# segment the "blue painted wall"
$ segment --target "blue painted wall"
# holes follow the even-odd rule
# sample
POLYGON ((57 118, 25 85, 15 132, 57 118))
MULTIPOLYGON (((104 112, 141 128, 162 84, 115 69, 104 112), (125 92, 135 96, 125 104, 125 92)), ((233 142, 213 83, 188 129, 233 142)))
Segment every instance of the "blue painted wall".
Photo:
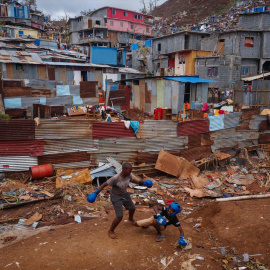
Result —
POLYGON ((122 65, 125 66, 126 64, 126 50, 123 50, 123 58, 122 65))
POLYGON ((117 65, 117 49, 113 48, 97 47, 91 47, 91 63, 96 64, 102 64, 113 65, 117 65))

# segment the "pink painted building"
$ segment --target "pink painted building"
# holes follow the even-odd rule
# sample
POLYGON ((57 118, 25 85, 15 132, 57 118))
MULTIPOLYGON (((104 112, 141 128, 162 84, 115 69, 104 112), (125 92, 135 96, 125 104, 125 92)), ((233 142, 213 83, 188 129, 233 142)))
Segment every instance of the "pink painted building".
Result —
POLYGON ((152 34, 152 25, 147 22, 153 18, 153 17, 136 12, 117 8, 109 7, 104 7, 90 13, 89 15, 94 18, 104 18, 106 21, 106 25, 109 31, 110 30, 128 32, 136 33, 151 36, 152 34))
POLYGON ((138 12, 126 10, 118 8, 108 7, 104 7, 91 12, 84 16, 69 19, 69 29, 70 43, 74 45, 85 45, 109 47, 113 48, 126 47, 141 40, 147 40, 152 37, 153 17, 151 16, 145 15, 138 12))
POLYGON ((119 19, 107 19, 107 21, 106 25, 108 29, 108 30, 121 31, 134 33, 146 35, 151 35, 152 27, 152 26, 144 24, 145 23, 136 23, 119 19))

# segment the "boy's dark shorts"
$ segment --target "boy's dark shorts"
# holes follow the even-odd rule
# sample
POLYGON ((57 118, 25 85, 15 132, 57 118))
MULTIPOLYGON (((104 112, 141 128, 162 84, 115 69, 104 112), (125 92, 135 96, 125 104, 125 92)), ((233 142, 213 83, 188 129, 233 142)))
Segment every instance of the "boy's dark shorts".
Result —
POLYGON ((123 206, 124 206, 126 210, 135 210, 135 206, 134 203, 133 203, 129 193, 128 192, 121 196, 118 196, 112 193, 111 194, 111 201, 115 210, 116 216, 117 217, 122 218, 123 216, 123 206))

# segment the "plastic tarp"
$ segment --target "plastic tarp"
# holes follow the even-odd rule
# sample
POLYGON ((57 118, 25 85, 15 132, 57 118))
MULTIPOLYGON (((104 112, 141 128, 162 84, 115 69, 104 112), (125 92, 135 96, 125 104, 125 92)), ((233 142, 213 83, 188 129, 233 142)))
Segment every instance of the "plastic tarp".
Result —
POLYGON ((73 105, 82 105, 83 103, 83 101, 81 97, 79 96, 73 96, 73 105))
POLYGON ((4 99, 5 109, 20 108, 22 107, 22 103, 21 98, 6 98, 4 99))
POLYGON ((224 129, 224 115, 219 115, 215 116, 210 116, 208 117, 210 121, 210 131, 215 131, 224 129))
POLYGON ((46 105, 46 97, 40 97, 40 104, 45 105, 46 105))
POLYGON ((132 43, 132 50, 138 50, 138 43, 134 43, 133 45, 132 43))
POLYGON ((209 80, 205 79, 198 78, 200 77, 192 76, 182 76, 180 77, 162 77, 165 79, 176 81, 182 82, 185 83, 195 83, 193 84, 200 83, 213 83, 218 81, 209 80))
POLYGON ((57 96, 63 96, 70 95, 70 90, 69 85, 57 85, 56 92, 57 92, 57 96))
POLYGON ((151 47, 151 40, 147 40, 146 42, 145 40, 145 47, 151 47))

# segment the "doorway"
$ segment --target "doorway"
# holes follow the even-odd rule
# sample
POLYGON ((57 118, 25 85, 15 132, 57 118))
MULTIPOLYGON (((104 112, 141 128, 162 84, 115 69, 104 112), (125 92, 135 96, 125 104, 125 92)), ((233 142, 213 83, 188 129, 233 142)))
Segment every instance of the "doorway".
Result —
POLYGON ((191 84, 189 83, 185 83, 185 90, 184 99, 184 103, 190 103, 191 88, 191 84))
POLYGON ((87 81, 87 71, 81 71, 81 81, 87 81))

